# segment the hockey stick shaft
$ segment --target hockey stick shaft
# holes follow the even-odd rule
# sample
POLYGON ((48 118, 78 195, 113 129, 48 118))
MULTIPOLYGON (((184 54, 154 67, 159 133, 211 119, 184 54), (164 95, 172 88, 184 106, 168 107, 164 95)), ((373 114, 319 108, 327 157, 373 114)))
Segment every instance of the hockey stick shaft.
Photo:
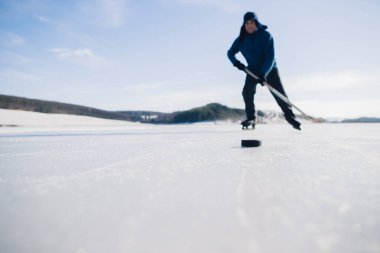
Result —
MULTIPOLYGON (((298 111, 304 116, 307 118, 314 119, 314 117, 309 116, 292 103, 291 103, 289 99, 282 94, 274 88, 268 83, 265 81, 262 83, 272 92, 278 97, 289 105, 294 108, 298 111)), ((250 69, 245 68, 245 72, 254 78, 258 80, 259 80, 259 77, 257 76, 249 70, 250 69)))

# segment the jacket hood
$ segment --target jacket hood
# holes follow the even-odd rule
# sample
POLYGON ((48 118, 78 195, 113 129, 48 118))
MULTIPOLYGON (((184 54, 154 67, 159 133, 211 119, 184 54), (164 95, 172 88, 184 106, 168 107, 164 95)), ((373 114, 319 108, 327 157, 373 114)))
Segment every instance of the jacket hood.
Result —
POLYGON ((243 27, 244 25, 247 21, 251 20, 255 22, 259 30, 266 30, 267 28, 267 26, 262 24, 262 23, 259 22, 257 15, 253 12, 248 12, 244 15, 243 20, 243 27))

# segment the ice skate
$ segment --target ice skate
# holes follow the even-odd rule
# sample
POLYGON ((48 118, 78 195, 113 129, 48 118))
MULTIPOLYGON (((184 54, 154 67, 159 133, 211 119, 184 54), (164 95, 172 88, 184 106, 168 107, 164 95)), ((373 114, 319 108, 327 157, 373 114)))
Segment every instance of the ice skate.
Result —
POLYGON ((247 119, 241 122, 242 128, 244 130, 255 129, 255 120, 251 119, 247 119))

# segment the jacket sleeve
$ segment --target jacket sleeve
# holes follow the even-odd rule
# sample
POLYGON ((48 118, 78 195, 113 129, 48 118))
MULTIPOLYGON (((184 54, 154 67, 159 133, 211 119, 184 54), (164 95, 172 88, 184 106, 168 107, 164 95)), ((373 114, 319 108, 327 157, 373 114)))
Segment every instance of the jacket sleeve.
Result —
POLYGON ((272 69, 274 65, 275 61, 274 52, 274 45, 273 38, 269 33, 269 36, 264 48, 264 62, 263 66, 260 72, 266 76, 267 76, 272 69))
POLYGON ((227 55, 232 64, 234 64, 238 61, 235 56, 239 51, 240 51, 239 46, 240 43, 238 37, 233 43, 230 49, 228 50, 227 55))

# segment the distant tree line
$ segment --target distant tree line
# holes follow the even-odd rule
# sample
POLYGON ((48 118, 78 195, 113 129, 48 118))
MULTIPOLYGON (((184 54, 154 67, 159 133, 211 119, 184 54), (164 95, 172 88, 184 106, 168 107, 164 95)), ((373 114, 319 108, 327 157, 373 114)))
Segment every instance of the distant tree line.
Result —
POLYGON ((31 99, 19 97, 12 96, 0 95, 0 108, 6 109, 21 110, 38 112, 43 113, 69 114, 76 115, 89 116, 110 119, 126 120, 130 120, 129 118, 122 114, 115 112, 102 110, 89 107, 49 101, 35 99, 31 99))
MULTIPOLYGON (((241 109, 232 108, 216 103, 211 103, 201 107, 194 108, 189 110, 166 113, 150 111, 109 111, 83 106, 57 102, 3 95, 0 95, 0 108, 7 109, 31 111, 43 113, 50 113, 67 114, 88 116, 108 119, 123 120, 137 122, 159 124, 170 124, 221 121, 229 120, 234 121, 239 121, 245 117, 245 111, 241 109)), ((258 110, 257 113, 257 119, 258 123, 265 123, 273 119, 278 119, 283 120, 283 115, 276 112, 266 112, 258 110)), ((366 121, 374 121, 374 119, 361 119, 361 122, 366 121)))

